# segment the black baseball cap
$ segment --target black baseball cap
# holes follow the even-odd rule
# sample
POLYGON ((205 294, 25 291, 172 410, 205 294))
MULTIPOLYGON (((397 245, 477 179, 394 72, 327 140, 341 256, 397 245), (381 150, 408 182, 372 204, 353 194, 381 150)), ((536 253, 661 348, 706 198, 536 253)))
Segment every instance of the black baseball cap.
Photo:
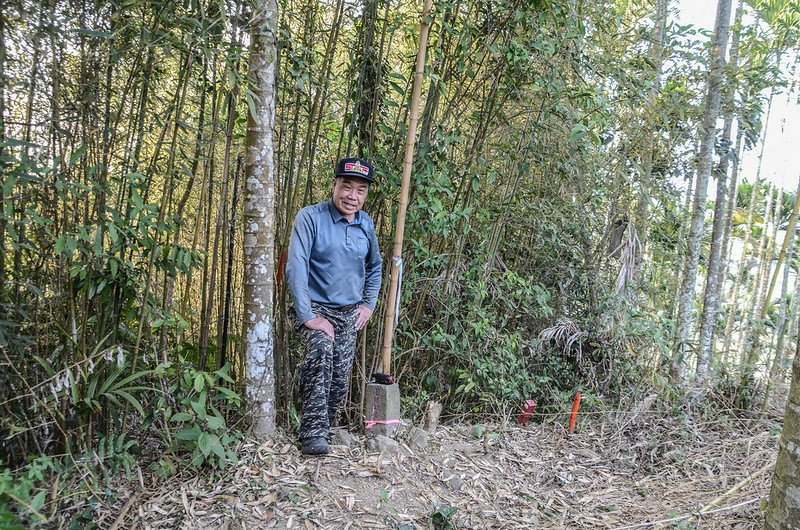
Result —
POLYGON ((336 166, 335 177, 355 177, 364 179, 370 183, 374 182, 372 165, 365 160, 355 157, 353 157, 340 159, 336 166))

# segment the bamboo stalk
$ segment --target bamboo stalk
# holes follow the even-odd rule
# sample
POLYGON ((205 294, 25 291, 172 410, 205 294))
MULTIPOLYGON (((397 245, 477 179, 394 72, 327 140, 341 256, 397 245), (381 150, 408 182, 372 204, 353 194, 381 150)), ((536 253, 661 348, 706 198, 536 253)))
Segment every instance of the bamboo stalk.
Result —
POLYGON ((390 373, 391 359, 391 349, 395 324, 395 307, 398 295, 398 290, 405 224, 405 220, 409 197, 410 178, 415 148, 416 131, 419 114, 419 108, 422 80, 426 56, 427 41, 430 28, 430 23, 429 19, 433 0, 425 0, 422 19, 420 27, 420 43, 416 63, 414 84, 413 84, 409 126, 406 144, 400 195, 398 207, 396 229, 393 254, 391 266, 391 279, 387 297, 382 352, 382 370, 386 373, 390 373))

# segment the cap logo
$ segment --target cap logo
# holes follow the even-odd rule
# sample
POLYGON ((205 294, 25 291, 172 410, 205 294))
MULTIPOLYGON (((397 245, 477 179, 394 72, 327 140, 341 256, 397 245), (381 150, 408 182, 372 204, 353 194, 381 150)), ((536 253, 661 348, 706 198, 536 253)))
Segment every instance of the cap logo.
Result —
POLYGON ((344 164, 344 172, 353 172, 361 174, 369 177, 369 167, 363 165, 358 161, 353 163, 349 162, 344 164))

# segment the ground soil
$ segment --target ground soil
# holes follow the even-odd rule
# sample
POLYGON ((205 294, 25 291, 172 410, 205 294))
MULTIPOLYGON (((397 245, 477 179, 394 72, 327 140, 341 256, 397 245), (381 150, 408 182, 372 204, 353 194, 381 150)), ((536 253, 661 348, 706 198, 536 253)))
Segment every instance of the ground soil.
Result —
POLYGON ((518 425, 502 424, 440 426, 429 438, 429 448, 416 450, 405 440, 396 454, 371 453, 366 449, 365 436, 359 433, 354 447, 336 446, 328 457, 304 457, 291 439, 282 437, 263 442, 250 440, 240 446, 240 465, 225 472, 180 475, 150 486, 146 477, 140 481, 144 488, 130 493, 104 521, 113 528, 216 528, 239 529, 270 528, 572 528, 698 528, 753 529, 763 526, 763 508, 776 456, 779 426, 768 419, 754 420, 725 415, 705 419, 696 415, 683 419, 652 412, 583 415, 574 434, 568 434, 560 421, 518 425))

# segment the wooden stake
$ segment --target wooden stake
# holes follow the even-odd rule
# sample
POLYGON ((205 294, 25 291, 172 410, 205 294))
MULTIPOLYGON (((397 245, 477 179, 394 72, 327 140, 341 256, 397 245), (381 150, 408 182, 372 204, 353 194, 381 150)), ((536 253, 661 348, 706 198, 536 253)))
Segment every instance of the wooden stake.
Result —
POLYGON ((573 433, 575 428, 576 421, 581 399, 581 394, 577 391, 574 401, 570 418, 568 430, 569 433, 573 433))
POLYGON ((430 26, 429 18, 432 6, 432 0, 425 0, 422 19, 420 27, 420 40, 416 64, 410 113, 410 119, 406 143, 402 178, 396 225, 396 229, 391 269, 391 277, 386 305, 384 332, 384 338, 382 348, 382 373, 391 374, 391 348, 395 326, 396 306, 399 293, 397 293, 402 263, 402 254, 406 213, 409 199, 410 178, 414 154, 423 73, 425 65, 427 43, 430 26))

